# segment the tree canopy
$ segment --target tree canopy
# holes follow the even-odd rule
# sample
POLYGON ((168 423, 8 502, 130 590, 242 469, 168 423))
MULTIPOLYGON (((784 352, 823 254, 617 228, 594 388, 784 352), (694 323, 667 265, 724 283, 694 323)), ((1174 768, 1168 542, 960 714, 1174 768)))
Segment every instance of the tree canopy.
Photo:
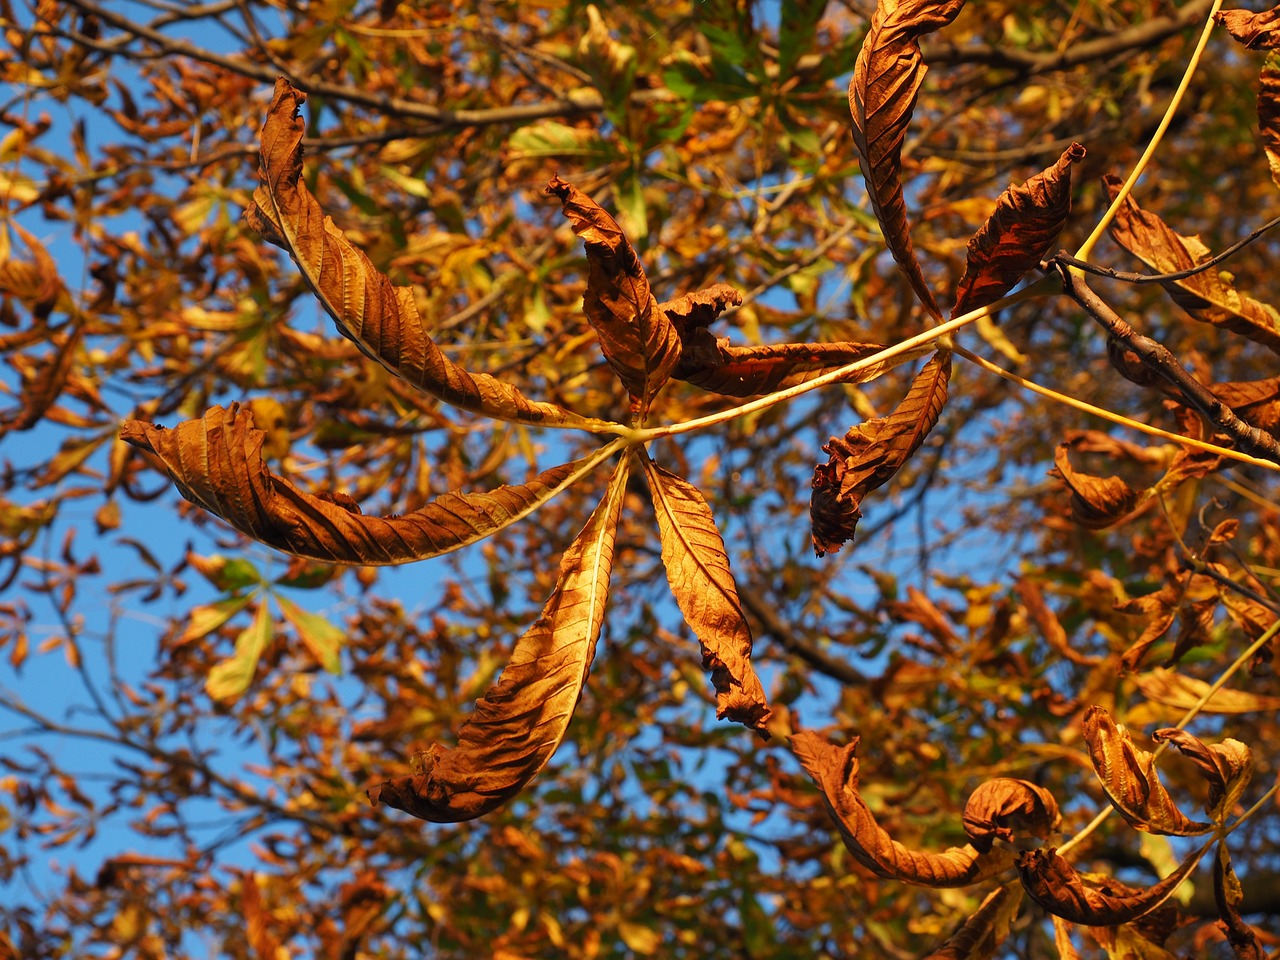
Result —
POLYGON ((0 584, 0 957, 545 957, 1265 957, 1279 945, 1280 509, 1280 297, 1269 273, 1280 161, 1280 16, 1204 3, 1024 4, 951 0, 584 3, 4 0, 0 248, 0 584))

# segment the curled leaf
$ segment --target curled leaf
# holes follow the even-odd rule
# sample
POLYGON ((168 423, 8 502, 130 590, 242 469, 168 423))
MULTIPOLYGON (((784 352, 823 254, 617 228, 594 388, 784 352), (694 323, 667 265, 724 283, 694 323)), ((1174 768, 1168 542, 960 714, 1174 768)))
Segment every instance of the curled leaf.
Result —
POLYGON ((368 356, 423 391, 447 403, 503 420, 594 430, 608 429, 604 421, 582 417, 551 403, 531 401, 511 385, 484 373, 470 373, 445 356, 429 335, 409 287, 397 287, 345 238, 301 181, 304 124, 298 112, 306 96, 280 78, 261 135, 259 185, 245 214, 248 223, 268 241, 289 252, 306 282, 339 329, 368 356))
MULTIPOLYGON (((1227 329, 1280 353, 1280 313, 1273 307, 1237 292, 1230 273, 1210 268, 1183 279, 1160 283, 1174 301, 1197 320, 1227 329)), ((1197 237, 1184 237, 1175 232, 1156 215, 1142 209, 1128 196, 1118 211, 1111 228, 1111 235, 1119 244, 1159 273, 1173 273, 1191 268, 1209 257, 1209 251, 1197 237)), ((1107 177, 1103 182, 1113 200, 1120 188, 1119 178, 1107 177)))
POLYGON ((185 498, 219 516, 247 536, 291 554, 327 562, 380 565, 401 563, 443 554, 486 537, 524 517, 587 474, 611 454, 607 447, 588 458, 551 468, 524 485, 505 485, 484 493, 445 493, 420 509, 404 515, 383 517, 363 515, 353 500, 340 495, 329 498, 308 494, 270 471, 261 455, 265 432, 254 427, 253 415, 233 403, 229 408, 213 407, 199 420, 186 421, 171 429, 139 421, 127 421, 120 430, 122 439, 158 456, 185 498))
POLYGON ((998 199, 994 211, 968 244, 966 269, 958 285, 953 318, 999 299, 1015 286, 1029 270, 1035 269, 1063 228, 1071 208, 1070 166, 1085 158, 1085 148, 1074 142, 1054 165, 1019 186, 1010 186, 998 199))
POLYGON ((1257 933, 1241 916, 1240 908, 1244 895, 1241 884, 1233 868, 1226 844, 1220 841, 1215 861, 1213 876, 1213 886, 1215 902, 1229 943, 1237 960, 1265 960, 1267 953, 1257 933))
POLYGON ((1214 14, 1215 22, 1226 29, 1233 38, 1249 49, 1269 49, 1280 47, 1280 7, 1256 13, 1244 10, 1220 10, 1214 14))
POLYGON ((710 671, 717 696, 717 715, 738 721, 767 737, 764 727, 771 714, 761 684, 751 664, 752 637, 744 615, 724 545, 709 508, 696 487, 645 458, 644 469, 651 493, 662 546, 662 557, 671 589, 685 618, 701 643, 703 667, 710 671))
MULTIPOLYGON (((1260 73, 1260 82, 1257 103, 1259 131, 1273 182, 1280 186, 1280 54, 1272 53, 1266 59, 1260 73)), ((1275 24, 1280 24, 1280 13, 1273 9, 1271 15, 1275 24)), ((1273 30, 1270 36, 1276 40, 1276 45, 1280 46, 1280 32, 1273 30)))
POLYGON ((1084 880, 1074 867, 1053 849, 1021 851, 1015 863, 1024 888, 1032 899, 1050 913, 1071 922, 1091 926, 1113 926, 1131 922, 1154 910, 1166 901, 1193 870, 1206 850, 1207 846, 1187 856, 1177 869, 1155 885, 1135 892, 1111 893, 1086 886, 1084 880))
POLYGON ((475 705, 474 713, 459 731, 457 747, 449 750, 436 743, 423 757, 423 772, 374 785, 368 792, 372 803, 382 802, 432 822, 458 822, 483 816, 514 797, 547 763, 563 739, 586 680, 601 627, 613 560, 615 534, 628 473, 629 458, 621 459, 605 497, 561 560, 559 580, 540 617, 517 642, 498 682, 475 705))
POLYGON ((1280 697, 1254 693, 1249 691, 1223 687, 1201 702, 1210 689, 1210 684, 1202 680, 1158 667, 1153 670, 1136 675, 1134 679, 1141 693, 1150 700, 1181 710, 1186 710, 1198 706, 1200 712, 1210 714, 1231 714, 1280 711, 1280 697))
POLYGON ((1045 789, 1028 781, 1010 778, 994 778, 979 785, 970 796, 963 814, 963 824, 973 846, 981 852, 988 852, 997 838, 1012 844, 1028 837, 1043 839, 1059 826, 1061 817, 1055 798, 1045 789))
POLYGON ((1022 903, 1022 889, 1017 884, 1010 882, 990 892, 975 912, 948 939, 939 949, 929 954, 924 960, 987 960, 995 956, 996 951, 1005 939, 1022 903))
POLYGON ((658 309, 640 261, 616 221, 591 198, 557 176, 548 183, 546 192, 558 197, 575 233, 584 241, 588 263, 588 283, 583 305, 585 314, 597 334, 606 359, 631 394, 633 410, 642 416, 681 358, 681 341, 665 311, 658 309))
POLYGON ((859 762, 856 755, 859 737, 843 747, 838 747, 812 731, 804 730, 791 735, 790 745, 801 765, 820 788, 827 808, 838 827, 847 848, 860 863, 880 877, 931 887, 959 887, 979 882, 1007 868, 1012 860, 1005 851, 980 852, 972 843, 937 853, 911 850, 889 836, 879 825, 858 792, 859 762))
POLYGON ((1102 707, 1094 705, 1087 710, 1082 721, 1082 729, 1094 768, 1105 792, 1115 809, 1135 828, 1158 834, 1185 836, 1203 833, 1211 829, 1211 824, 1190 820, 1178 809, 1160 781, 1151 754, 1134 746, 1127 730, 1117 726, 1109 713, 1102 707))
POLYGON ((964 5, 962 0, 879 0, 854 68, 848 91, 855 143, 861 162, 864 179, 887 245, 922 302, 935 318, 942 315, 920 269, 910 236, 901 175, 901 153, 904 138, 926 70, 917 38, 937 30, 954 20, 964 5))
POLYGON ((1119 477, 1101 477, 1080 472, 1072 466, 1067 452, 1071 444, 1065 442, 1058 444, 1055 453, 1055 469, 1049 473, 1060 477, 1071 491, 1071 517, 1074 522, 1089 529, 1100 529, 1116 524, 1134 510, 1143 500, 1141 492, 1135 490, 1119 477))
POLYGON ((1155 731, 1152 736, 1153 741, 1171 743, 1198 768, 1209 784, 1210 789, 1205 808, 1216 822, 1222 823, 1253 776, 1253 756, 1249 746, 1230 737, 1217 744, 1209 745, 1183 730, 1175 728, 1166 728, 1155 731))
POLYGON ((830 454, 829 463, 817 465, 813 476, 811 501, 812 541, 817 555, 838 551, 845 542, 854 538, 856 524, 861 517, 860 504, 866 495, 892 478, 921 445, 935 424, 946 402, 951 366, 950 351, 939 351, 916 376, 907 395, 888 416, 867 421, 850 429, 844 438, 833 438, 822 449, 830 454))

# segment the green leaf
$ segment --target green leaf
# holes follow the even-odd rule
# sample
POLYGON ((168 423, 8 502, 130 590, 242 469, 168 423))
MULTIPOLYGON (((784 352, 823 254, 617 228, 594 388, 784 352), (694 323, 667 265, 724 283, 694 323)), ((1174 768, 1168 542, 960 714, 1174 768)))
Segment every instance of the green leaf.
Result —
POLYGON ((201 638, 220 627, 245 608, 252 598, 251 594, 224 599, 192 608, 187 627, 174 642, 174 646, 180 646, 201 638))
POLYGON ((306 611, 285 597, 276 594, 276 599, 284 616, 298 633, 299 637, 318 663, 330 674, 341 674, 339 651, 346 637, 344 631, 322 616, 306 611))
POLYGON ((264 602, 259 604, 254 620, 237 638, 233 657, 216 665, 211 670, 206 682, 206 691, 212 699, 232 702, 239 698, 249 686, 261 657, 273 637, 273 623, 268 611, 268 605, 264 602))

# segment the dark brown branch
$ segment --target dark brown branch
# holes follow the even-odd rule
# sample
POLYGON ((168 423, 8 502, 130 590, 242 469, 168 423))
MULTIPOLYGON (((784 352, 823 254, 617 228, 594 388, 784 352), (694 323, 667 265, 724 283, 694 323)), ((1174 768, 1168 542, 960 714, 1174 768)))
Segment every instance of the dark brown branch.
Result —
POLYGON ((847 685, 865 685, 868 677, 852 665, 829 654, 785 625, 773 608, 761 600, 755 591, 745 590, 739 596, 746 610, 781 647, 821 672, 847 685))
MULTIPOLYGON (((363 105, 390 115, 421 120, 449 127, 469 127, 524 122, 558 116, 571 116, 599 112, 605 104, 596 90, 578 90, 570 97, 538 103, 483 109, 446 109, 417 101, 371 92, 357 87, 341 85, 286 71, 286 78, 296 87, 306 92, 341 101, 363 105)), ((162 55, 188 57, 264 83, 274 83, 281 72, 280 68, 237 57, 225 56, 197 46, 187 41, 170 37, 153 28, 106 9, 92 0, 65 0, 69 6, 95 17, 133 38, 151 43, 162 55)), ((636 101, 649 101, 670 96, 665 90, 639 90, 632 95, 636 101)))
POLYGON ((1083 276, 1056 260, 1049 265, 1056 269, 1063 282, 1064 293, 1080 305, 1116 341, 1135 354, 1145 367, 1173 386, 1186 403, 1198 411, 1220 430, 1229 435, 1242 450, 1280 464, 1280 445, 1273 436, 1243 421, 1204 384, 1182 366, 1169 350, 1155 341, 1138 333, 1106 304, 1086 283, 1083 276))
POLYGON ((1280 224, 1280 217, 1276 217, 1217 255, 1193 267, 1181 271, 1159 274, 1145 274, 1121 271, 1092 264, 1069 255, 1065 251, 1061 251, 1054 257, 1055 261, 1091 274, 1136 284, 1159 283, 1184 279, 1209 269, 1224 261, 1280 224))
POLYGON ((1137 49, 1149 48, 1205 19, 1212 6, 1212 0, 1192 0, 1172 15, 1143 21, 1109 35, 1079 43, 1066 44, 1060 51, 1040 52, 982 46, 959 46, 945 42, 926 45, 923 51, 925 61, 931 65, 976 63, 987 67, 1012 70, 1024 75, 1033 75, 1071 68, 1086 63, 1115 56, 1137 49))

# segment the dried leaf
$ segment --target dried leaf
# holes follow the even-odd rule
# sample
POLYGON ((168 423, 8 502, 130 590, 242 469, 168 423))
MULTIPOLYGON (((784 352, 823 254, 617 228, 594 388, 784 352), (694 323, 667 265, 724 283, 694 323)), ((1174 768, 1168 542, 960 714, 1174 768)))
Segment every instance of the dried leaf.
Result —
POLYGON ((879 825, 858 792, 859 762, 856 755, 859 738, 840 748, 810 730, 793 733, 790 742, 791 748, 808 775, 819 785, 829 812, 837 825, 847 848, 859 862, 878 876, 931 887, 959 887, 980 882, 1006 869, 1011 863, 1010 855, 1002 850, 981 853, 971 844, 937 853, 910 850, 890 837, 879 825))
POLYGON ((185 421, 172 430, 139 421, 126 421, 121 430, 121 438, 158 456, 185 498, 219 516, 246 535, 291 554, 327 562, 379 565, 400 563, 440 555, 486 537, 524 517, 589 473, 610 454, 605 447, 589 458, 551 468, 524 485, 504 485, 486 493, 445 493, 420 509, 404 515, 365 516, 348 496, 327 499, 305 493, 270 471, 260 455, 265 433, 254 427, 252 414, 233 404, 228 408, 212 407, 201 420, 185 421))
POLYGON ((631 394, 633 412, 643 417, 656 393, 666 383, 681 356, 681 341, 665 311, 658 309, 640 261, 615 220, 588 196, 557 176, 547 184, 546 192, 558 197, 575 233, 585 242, 588 264, 588 284, 584 299, 584 312, 598 336, 605 358, 631 394))
POLYGON ((81 356, 82 328, 77 325, 65 324, 55 332, 47 335, 52 348, 50 355, 40 361, 37 369, 23 375, 19 401, 15 408, 0 415, 0 437, 11 431, 27 431, 42 423, 66 388, 75 362, 81 356))
MULTIPOLYGON (((1197 705, 1211 687, 1207 682, 1162 668, 1156 668, 1152 671, 1135 675, 1134 679, 1139 689, 1147 699, 1181 710, 1187 710, 1197 705)), ((1280 697, 1257 694, 1247 691, 1223 687, 1218 690, 1199 708, 1201 712, 1213 714, 1236 714, 1260 712, 1272 712, 1280 710, 1280 697)))
POLYGON ((517 643, 499 680, 475 706, 475 712, 459 731, 457 748, 449 749, 435 743, 423 758, 423 772, 374 785, 368 792, 372 803, 382 802, 432 822, 458 822, 484 816, 516 795, 548 762, 565 735, 591 665, 602 622, 614 553, 614 538, 628 474, 629 457, 621 459, 604 499, 561 560, 559 580, 541 615, 517 643))
POLYGON ((703 668, 709 670, 717 693, 717 715, 743 723, 767 738, 764 726, 771 715, 762 686, 751 665, 752 637, 743 612, 725 548, 709 507, 696 487, 645 458, 644 467, 654 506, 662 547, 662 557, 671 589, 685 618, 701 643, 703 668))
MULTIPOLYGON (((1259 124, 1259 131, 1273 182, 1280 187, 1280 55, 1272 53, 1266 59, 1260 73, 1260 84, 1257 101, 1257 112, 1259 124)), ((1270 35, 1275 45, 1280 46, 1280 32, 1274 30, 1270 35)), ((1280 14, 1275 9, 1271 13, 1274 25, 1280 25, 1280 14)))
POLYGON ((1056 615, 1048 606, 1039 585, 1033 580, 1022 576, 1015 584, 1015 589, 1023 602, 1027 615, 1039 630, 1042 637, 1057 654, 1074 663, 1084 666, 1095 666, 1102 660, 1098 657, 1082 654, 1072 646, 1066 631, 1056 615))
POLYGON ((1154 910, 1166 901, 1193 870, 1208 846, 1188 855, 1177 870, 1156 884, 1135 893, 1112 894, 1085 886, 1083 878, 1055 849, 1022 851, 1017 858, 1016 865, 1025 890, 1032 899, 1050 913, 1071 922, 1091 926, 1113 926, 1131 922, 1154 910))
POLYGON ((985 898, 980 906, 948 940, 937 950, 928 955, 924 960, 990 960, 1005 939, 1022 903, 1022 889, 1011 882, 994 890, 985 898))
POLYGON ((1254 929, 1244 921, 1240 913, 1240 905, 1243 901, 1243 889, 1230 861, 1230 856, 1225 842, 1220 842, 1215 860, 1213 882, 1215 902, 1229 943, 1237 960, 1265 960, 1267 953, 1254 929))
POLYGON ((850 429, 844 438, 834 438, 822 448, 831 455, 828 463, 816 466, 813 478, 811 500, 812 540, 817 556, 838 551, 845 542, 854 538, 857 521, 861 518, 860 504, 866 495, 892 478, 919 447, 937 421, 946 400, 951 367, 950 351, 939 351, 916 376, 909 392, 890 415, 865 422, 850 429))
POLYGON ((957 300, 951 316, 958 316, 997 300, 1014 287, 1028 271, 1035 269, 1063 228, 1071 208, 1070 166, 1086 157, 1085 147, 1074 142, 1054 165, 1019 186, 1010 186, 998 199, 993 213, 968 243, 966 269, 957 289, 957 300))
POLYGON ((1059 443, 1055 452, 1055 468, 1049 475, 1061 478, 1072 492, 1071 505, 1071 517, 1074 522, 1089 529, 1100 529, 1114 525, 1130 514, 1145 498, 1119 477, 1101 477, 1076 471, 1072 466, 1068 454, 1070 443, 1059 443))
POLYGON ((396 286, 342 235, 301 181, 304 123, 297 113, 306 96, 280 78, 261 135, 260 184, 245 214, 248 223, 268 241, 288 251, 308 284, 339 329, 367 355, 401 377, 439 400, 498 419, 597 431, 608 428, 604 421, 581 417, 552 403, 531 401, 511 385, 486 374, 467 372, 445 356, 429 335, 410 288, 396 286))
POLYGON ((1142 618, 1145 626, 1137 641, 1123 654, 1121 663, 1124 670, 1129 671, 1136 670, 1150 648, 1167 632, 1174 622, 1185 588, 1166 583, 1160 590, 1116 605, 1117 612, 1138 616, 1142 618))
POLYGON ((1215 22, 1225 28, 1232 37, 1249 49, 1269 49, 1280 47, 1280 8, 1274 8, 1270 10, 1257 13, 1242 10, 1231 10, 1219 11, 1213 15, 1215 22))
POLYGON ((1181 836, 1200 834, 1212 829, 1212 824, 1190 820, 1178 809, 1161 783, 1151 754, 1134 746, 1127 730, 1117 726, 1109 713, 1102 707, 1094 705, 1087 710, 1082 721, 1082 729, 1093 765, 1105 792, 1115 809, 1135 828, 1153 833, 1181 836))
MULTIPOLYGON (((1280 353, 1280 313, 1273 307, 1241 294, 1235 288, 1230 274, 1210 268, 1178 281, 1168 281, 1161 284, 1174 300, 1195 319, 1227 329, 1280 353)), ((1122 246, 1157 272, 1170 273, 1188 269, 1209 258, 1210 253, 1197 237, 1184 237, 1172 230, 1156 215, 1143 210, 1128 196, 1118 211, 1111 228, 1112 237, 1122 246)), ((1120 179, 1108 176, 1103 181, 1112 200, 1119 193, 1120 179)))
POLYGON ((1029 838, 1044 839, 1059 826, 1061 817, 1055 798, 1045 789, 1028 781, 1010 778, 994 778, 979 785, 970 796, 963 813, 963 824, 973 846, 981 852, 988 852, 997 838, 1010 843, 1029 838))
POLYGON ((1054 931, 1054 944, 1057 952, 1058 960, 1080 960, 1079 955, 1072 942, 1071 935, 1073 925, 1059 916, 1053 915, 1052 920, 1054 931))
POLYGON ((1254 426, 1275 434, 1280 424, 1280 377, 1272 377, 1259 380, 1213 383, 1210 390, 1238 416, 1254 426))
POLYGON ((1157 742, 1169 741, 1199 769, 1209 783, 1210 789, 1205 808, 1216 823, 1223 823, 1253 775, 1253 756, 1249 746, 1230 737, 1217 744, 1209 745, 1183 730, 1175 728, 1164 728, 1153 732, 1152 739, 1157 742))
POLYGON ((918 296, 934 318, 942 315, 925 281, 911 241, 901 177, 901 149, 926 69, 917 39, 950 23, 960 12, 964 0, 879 0, 854 68, 848 91, 855 144, 860 157, 864 179, 889 250, 904 272, 918 296))

